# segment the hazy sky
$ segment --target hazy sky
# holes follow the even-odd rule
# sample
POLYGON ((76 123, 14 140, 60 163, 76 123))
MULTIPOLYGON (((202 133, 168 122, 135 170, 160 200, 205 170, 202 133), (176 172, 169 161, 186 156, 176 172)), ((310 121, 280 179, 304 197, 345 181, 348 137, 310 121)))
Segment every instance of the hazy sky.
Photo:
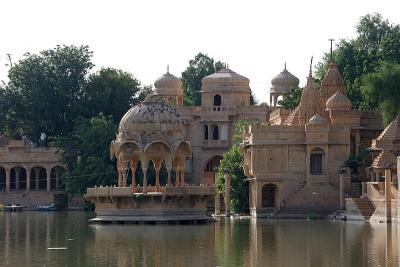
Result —
POLYGON ((289 71, 299 77, 303 85, 308 72, 309 59, 313 55, 316 63, 329 47, 328 38, 340 39, 354 36, 354 27, 360 17, 368 13, 378 12, 393 23, 400 24, 400 0, 381 0, 291 1, 266 1, 204 0, 200 1, 180 0, 157 1, 153 0, 139 1, 98 1, 14 0, 0 0, 0 80, 6 80, 8 70, 6 53, 10 53, 14 62, 18 61, 26 51, 33 53, 62 44, 89 45, 94 52, 93 61, 97 69, 104 66, 118 68, 131 72, 144 84, 152 84, 156 78, 165 72, 168 63, 172 73, 179 76, 194 56, 199 52, 207 53, 214 58, 228 63, 230 68, 250 79, 252 89, 259 101, 267 101, 271 78, 282 70, 285 60, 289 71))

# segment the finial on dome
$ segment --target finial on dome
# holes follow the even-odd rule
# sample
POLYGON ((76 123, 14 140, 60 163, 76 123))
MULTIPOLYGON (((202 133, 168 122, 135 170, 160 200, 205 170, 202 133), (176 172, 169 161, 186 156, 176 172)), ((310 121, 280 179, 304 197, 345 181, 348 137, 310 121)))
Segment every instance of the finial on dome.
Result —
POLYGON ((284 70, 288 69, 287 68, 286 65, 286 61, 284 64, 284 70))
POLYGON ((313 56, 311 56, 310 65, 309 73, 309 77, 312 77, 312 68, 313 56))
POLYGON ((167 64, 167 73, 169 73, 169 64, 167 64))
POLYGON ((332 38, 328 39, 330 42, 330 63, 333 63, 333 43, 334 39, 332 38))

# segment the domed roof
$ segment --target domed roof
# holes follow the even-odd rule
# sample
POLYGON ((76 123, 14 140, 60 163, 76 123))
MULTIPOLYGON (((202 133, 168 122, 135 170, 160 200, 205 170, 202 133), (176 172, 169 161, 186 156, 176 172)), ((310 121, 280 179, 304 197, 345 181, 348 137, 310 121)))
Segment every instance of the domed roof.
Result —
POLYGON ((338 91, 326 101, 326 110, 346 110, 351 109, 352 105, 352 104, 348 97, 339 91, 338 91))
POLYGON ((277 92, 281 93, 286 92, 293 88, 298 87, 299 83, 299 79, 288 71, 286 68, 286 63, 284 69, 280 74, 279 74, 272 79, 271 82, 272 86, 271 88, 271 92, 277 92))
POLYGON ((119 125, 119 133, 129 138, 130 135, 135 135, 135 133, 149 133, 154 132, 161 133, 169 131, 178 131, 183 129, 183 125, 180 116, 176 111, 176 110, 166 105, 157 99, 155 95, 151 95, 144 101, 140 104, 135 106, 128 110, 126 114, 122 118, 119 125))
POLYGON ((317 112, 314 116, 309 119, 309 124, 312 125, 316 125, 323 124, 325 123, 325 119, 321 117, 317 112))
POLYGON ((155 90, 158 95, 182 95, 183 93, 182 85, 182 81, 178 78, 167 71, 168 72, 164 74, 154 82, 155 90))
POLYGON ((228 68, 223 68, 215 73, 205 77, 202 80, 202 91, 211 91, 220 90, 223 88, 229 90, 235 91, 250 92, 249 84, 250 80, 248 78, 237 73, 228 68))

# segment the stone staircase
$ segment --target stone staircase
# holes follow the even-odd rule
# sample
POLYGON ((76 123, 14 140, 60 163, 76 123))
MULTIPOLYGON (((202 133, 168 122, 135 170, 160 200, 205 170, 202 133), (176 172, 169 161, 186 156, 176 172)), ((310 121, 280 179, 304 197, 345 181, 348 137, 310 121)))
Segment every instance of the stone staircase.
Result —
POLYGON ((327 184, 314 184, 312 185, 307 185, 301 188, 291 197, 287 200, 285 205, 280 212, 285 213, 300 213, 304 214, 319 213, 325 213, 327 214, 335 211, 339 209, 339 197, 340 195, 339 190, 327 184))
POLYGON ((353 200, 355 204, 364 218, 365 220, 369 220, 375 211, 375 209, 371 202, 370 202, 368 198, 353 198, 353 200))
POLYGON ((299 106, 297 106, 289 115, 286 119, 285 122, 285 124, 292 125, 294 120, 294 118, 297 113, 299 109, 299 106))

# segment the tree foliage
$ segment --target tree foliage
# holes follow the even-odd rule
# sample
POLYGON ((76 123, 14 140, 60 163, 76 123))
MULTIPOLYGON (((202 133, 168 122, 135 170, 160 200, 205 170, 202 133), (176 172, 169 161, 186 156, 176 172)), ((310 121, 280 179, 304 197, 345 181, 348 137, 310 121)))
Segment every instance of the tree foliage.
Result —
POLYGON ((249 206, 249 187, 248 182, 244 173, 243 166, 244 162, 243 156, 240 150, 239 144, 243 139, 243 135, 246 128, 250 123, 248 119, 238 121, 235 125, 235 135, 233 139, 234 144, 230 150, 224 154, 217 172, 217 189, 221 192, 225 193, 225 180, 224 173, 229 173, 231 181, 231 210, 236 213, 247 213, 249 206))
POLYGON ((114 162, 110 161, 109 150, 110 142, 115 136, 117 128, 111 116, 105 116, 101 114, 90 119, 84 118, 80 118, 75 121, 72 131, 65 136, 58 139, 58 146, 62 148, 64 152, 64 160, 68 170, 65 181, 66 191, 72 194, 82 194, 86 192, 86 188, 98 185, 111 185, 117 183, 117 174, 114 162))
POLYGON ((292 110, 296 108, 299 105, 302 93, 302 89, 300 88, 292 88, 289 92, 285 92, 283 95, 283 96, 282 100, 279 100, 278 103, 280 105, 285 109, 292 110))
POLYGON ((375 101, 378 103, 378 107, 382 114, 385 124, 389 124, 393 120, 394 120, 400 109, 399 107, 400 99, 400 64, 396 64, 385 62, 383 62, 380 67, 376 72, 370 73, 363 77, 363 84, 361 88, 362 93, 366 100, 375 101))
MULTIPOLYGON (((379 14, 368 14, 360 18, 356 26, 357 35, 355 38, 347 40, 340 40, 333 54, 333 58, 342 74, 348 89, 348 95, 355 108, 384 111, 380 102, 382 98, 373 97, 362 89, 364 87, 364 81, 370 82, 370 78, 365 80, 364 77, 371 73, 378 72, 384 62, 396 64, 400 62, 400 26, 391 24, 379 14)), ((325 74, 330 62, 330 56, 327 52, 323 58, 322 62, 317 64, 316 75, 317 79, 321 80, 325 74)))
POLYGON ((198 53, 195 58, 189 61, 189 65, 183 73, 182 71, 182 81, 184 89, 185 98, 184 99, 184 106, 197 106, 201 104, 201 97, 200 93, 201 85, 201 79, 223 68, 223 63, 220 61, 216 61, 212 58, 207 55, 208 54, 198 53))

